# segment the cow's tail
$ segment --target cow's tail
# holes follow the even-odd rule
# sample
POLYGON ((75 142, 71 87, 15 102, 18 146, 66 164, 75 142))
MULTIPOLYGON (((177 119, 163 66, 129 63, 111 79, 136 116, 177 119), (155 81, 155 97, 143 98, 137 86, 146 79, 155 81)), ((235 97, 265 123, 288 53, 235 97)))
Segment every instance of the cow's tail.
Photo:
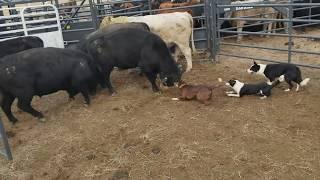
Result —
POLYGON ((195 47, 193 33, 194 35, 193 30, 194 25, 192 16, 188 13, 187 12, 190 21, 191 23, 191 41, 192 51, 195 52, 196 52, 196 48, 195 47))

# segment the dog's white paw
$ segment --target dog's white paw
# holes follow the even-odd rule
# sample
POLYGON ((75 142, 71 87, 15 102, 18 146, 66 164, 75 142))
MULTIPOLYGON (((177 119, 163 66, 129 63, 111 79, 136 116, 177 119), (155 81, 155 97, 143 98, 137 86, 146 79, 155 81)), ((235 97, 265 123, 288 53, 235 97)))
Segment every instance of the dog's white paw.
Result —
POLYGON ((281 82, 284 82, 285 81, 285 77, 286 76, 282 75, 277 79, 281 82))
POLYGON ((180 99, 178 98, 171 98, 171 100, 178 101, 180 99))
POLYGON ((266 99, 267 97, 268 96, 264 96, 260 97, 260 99, 266 99))
POLYGON ((283 91, 288 92, 290 91, 290 89, 286 89, 283 91))

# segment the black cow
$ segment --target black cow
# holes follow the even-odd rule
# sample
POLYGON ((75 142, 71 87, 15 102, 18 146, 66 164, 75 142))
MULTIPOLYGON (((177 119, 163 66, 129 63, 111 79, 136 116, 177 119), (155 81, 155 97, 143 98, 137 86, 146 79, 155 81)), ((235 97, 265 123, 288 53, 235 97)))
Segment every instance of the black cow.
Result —
POLYGON ((111 24, 106 27, 93 32, 88 35, 87 35, 85 39, 89 40, 91 39, 95 39, 102 35, 105 35, 107 33, 111 33, 119 30, 122 29, 132 28, 139 29, 150 32, 150 28, 149 27, 146 23, 140 22, 132 22, 128 23, 123 23, 111 24))
MULTIPOLYGON (((316 7, 311 4, 310 5, 312 6, 308 6, 302 7, 304 6, 295 7, 293 11, 293 16, 294 18, 305 19, 309 19, 309 12, 310 14, 310 19, 317 20, 319 20, 320 18, 320 7, 318 6, 316 7), (312 7, 310 12, 308 11, 311 9, 307 7, 312 7), (304 8, 306 9, 303 9, 304 8)), ((294 3, 320 3, 320 0, 295 0, 294 3)), ((309 24, 306 22, 293 22, 294 27, 296 25, 309 24)))
MULTIPOLYGON (((93 94, 97 85, 101 73, 90 56, 83 52, 69 49, 51 48, 37 48, 27 50, 14 54, 3 57, 0 61, 0 91, 1 99, 0 103, 3 110, 9 119, 13 124, 17 122, 11 111, 11 105, 16 97, 18 100, 18 107, 22 110, 29 113, 38 118, 44 118, 43 114, 32 108, 31 103, 33 96, 41 96, 50 94, 61 90, 65 90, 69 93, 69 97, 72 98, 79 92, 83 95, 87 104, 90 104, 90 99, 88 93, 93 94)), ((101 83, 102 86, 106 86, 101 83)))
POLYGON ((149 27, 146 23, 140 22, 133 22, 129 23, 121 23, 111 24, 109 25, 105 28, 99 29, 89 34, 83 38, 82 39, 80 42, 80 43, 70 45, 67 47, 73 49, 77 49, 82 48, 79 46, 84 46, 87 44, 84 42, 89 41, 91 41, 107 34, 110 33, 117 31, 121 29, 125 29, 132 28, 138 29, 150 32, 150 28, 149 27))
POLYGON ((171 55, 164 41, 158 36, 150 32, 138 29, 129 28, 127 29, 122 29, 105 35, 93 40, 84 42, 85 45, 81 49, 86 51, 93 56, 93 57, 101 67, 102 71, 106 73, 107 86, 111 94, 115 92, 110 81, 110 74, 114 67, 117 67, 121 69, 126 69, 139 67, 144 75, 145 74, 152 85, 152 90, 156 92, 160 90, 155 83, 158 73, 163 84, 167 86, 172 86, 180 80, 180 70, 171 55))
POLYGON ((26 36, 24 37, 20 37, 12 39, 1 41, 0 42, 0 58, 10 54, 12 54, 29 49, 40 47, 44 47, 44 43, 43 42, 39 37, 31 36, 26 36))

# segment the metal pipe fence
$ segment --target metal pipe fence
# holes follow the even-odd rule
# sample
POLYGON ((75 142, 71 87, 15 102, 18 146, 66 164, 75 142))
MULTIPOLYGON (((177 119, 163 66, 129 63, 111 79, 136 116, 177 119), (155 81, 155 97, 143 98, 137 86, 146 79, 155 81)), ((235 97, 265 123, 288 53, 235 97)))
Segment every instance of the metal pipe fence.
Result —
MULTIPOLYGON (((198 49, 204 49, 210 52, 212 60, 217 60, 218 56, 223 54, 224 47, 232 47, 258 49, 285 53, 287 50, 288 56, 286 62, 292 62, 296 54, 319 55, 319 53, 305 50, 297 49, 291 44, 297 39, 320 39, 319 36, 312 34, 297 34, 294 30, 302 27, 315 26, 320 24, 320 3, 315 3, 310 0, 309 4, 307 0, 289 0, 273 2, 266 0, 257 0, 257 2, 243 3, 233 3, 229 0, 205 0, 201 3, 180 7, 158 9, 151 8, 152 4, 151 0, 129 0, 113 2, 98 0, 82 0, 80 4, 74 5, 59 4, 59 0, 55 0, 61 16, 61 24, 63 27, 64 38, 66 43, 73 43, 78 42, 81 37, 97 29, 102 19, 107 16, 137 16, 162 13, 160 11, 174 11, 199 8, 202 9, 202 14, 193 16, 194 21, 202 22, 199 27, 194 27, 194 31, 196 46, 198 45, 198 49), (269 36, 273 38, 286 38, 288 42, 287 47, 276 48, 259 45, 246 44, 243 42, 230 43, 225 41, 241 36, 245 37, 250 36, 256 36, 258 35, 269 36), (272 8, 276 12, 262 12, 255 14, 244 14, 240 16, 232 17, 225 17, 227 13, 238 11, 246 11, 250 9, 257 9, 259 8, 272 8), (119 8, 122 3, 132 3, 133 5, 126 8, 119 8), (232 23, 244 21, 247 23, 238 26, 232 23), (273 26, 271 31, 265 28, 272 23, 274 27, 273 26), (221 27, 226 22, 231 23, 228 27, 221 27), (239 28, 243 29, 240 32, 239 28)), ((22 25, 19 22, 12 22, 12 26, 22 25)), ((6 17, 0 16, 0 20, 5 19, 6 17)))
POLYGON ((298 62, 300 63, 294 62, 299 53, 304 56, 308 55, 319 56, 320 53, 315 50, 300 49, 296 49, 293 44, 296 39, 304 39, 311 40, 320 39, 320 35, 308 34, 297 34, 294 30, 297 28, 314 26, 320 24, 320 3, 296 3, 297 1, 290 0, 284 3, 279 3, 263 1, 252 3, 225 3, 220 0, 213 0, 212 12, 218 17, 213 19, 216 26, 212 35, 216 34, 217 38, 213 47, 218 49, 212 52, 214 56, 223 56, 234 57, 244 59, 253 59, 262 61, 279 63, 284 62, 291 63, 305 67, 320 68, 320 61, 317 62, 316 57, 312 63, 298 62), (242 36, 266 36, 274 38, 275 40, 279 38, 286 38, 287 42, 286 45, 274 47, 266 45, 261 42, 248 44, 247 41, 242 40, 242 36), (270 52, 274 55, 278 55, 283 58, 283 53, 287 53, 286 60, 282 58, 282 60, 265 58, 261 58, 257 54, 249 55, 251 50, 255 50, 270 52), (259 7, 261 9, 270 8, 280 15, 282 15, 282 19, 277 16, 270 16, 275 14, 259 11, 259 7), (233 24, 228 27, 222 27, 221 24, 227 22, 233 24), (252 31, 250 28, 261 26, 259 31, 252 31), (283 27, 277 27, 278 23, 283 23, 283 27), (265 27, 269 25, 272 26, 271 31, 265 27), (233 38, 237 38, 237 42, 230 42, 233 38), (303 14, 296 13, 303 11, 303 14), (228 47, 233 47, 234 51, 233 50, 228 47), (242 51, 247 53, 238 53, 242 51), (229 12, 229 16, 225 15, 229 12), (228 53, 223 52, 228 50, 228 53), (234 12, 238 11, 237 14, 234 12))

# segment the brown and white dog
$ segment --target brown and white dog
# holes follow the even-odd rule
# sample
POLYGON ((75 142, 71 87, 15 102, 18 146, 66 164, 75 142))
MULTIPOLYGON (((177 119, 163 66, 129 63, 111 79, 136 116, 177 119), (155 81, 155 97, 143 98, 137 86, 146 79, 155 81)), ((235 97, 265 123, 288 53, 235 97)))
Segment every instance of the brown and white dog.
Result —
POLYGON ((181 94, 179 98, 172 98, 172 100, 193 100, 195 99, 200 102, 206 105, 210 105, 209 100, 211 100, 212 96, 212 93, 213 89, 217 88, 219 86, 215 86, 197 85, 192 85, 188 84, 183 81, 180 81, 179 83, 179 87, 181 94))

